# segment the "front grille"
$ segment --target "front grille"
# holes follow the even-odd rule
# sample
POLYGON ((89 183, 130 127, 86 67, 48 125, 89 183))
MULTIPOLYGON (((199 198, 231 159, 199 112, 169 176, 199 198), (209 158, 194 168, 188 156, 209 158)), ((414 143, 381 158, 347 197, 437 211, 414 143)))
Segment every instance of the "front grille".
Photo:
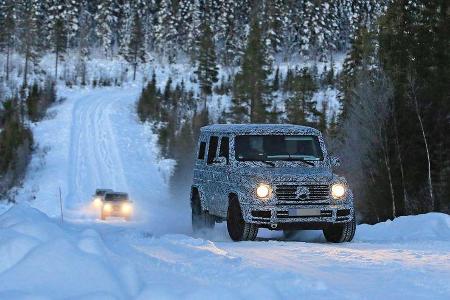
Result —
POLYGON ((329 189, 328 185, 276 185, 275 194, 278 200, 277 204, 281 205, 300 204, 315 204, 313 205, 330 204, 329 195, 329 189), (303 199, 297 196, 297 191, 300 187, 304 187, 308 188, 309 192, 309 197, 303 199))

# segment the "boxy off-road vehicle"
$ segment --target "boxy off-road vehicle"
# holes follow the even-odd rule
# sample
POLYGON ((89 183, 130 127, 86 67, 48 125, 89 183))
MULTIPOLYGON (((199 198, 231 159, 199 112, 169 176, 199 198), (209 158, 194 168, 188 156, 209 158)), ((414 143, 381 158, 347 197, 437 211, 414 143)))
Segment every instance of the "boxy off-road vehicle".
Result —
POLYGON ((131 202, 127 193, 115 192, 107 192, 104 197, 103 206, 102 204, 100 215, 101 220, 105 220, 110 217, 121 217, 128 221, 132 218, 133 208, 132 200, 131 202))
POLYGON ((96 190, 93 196, 92 197, 92 202, 94 207, 97 208, 101 208, 103 204, 104 198, 106 193, 113 192, 113 190, 111 189, 96 189, 96 190))
POLYGON ((229 235, 233 241, 255 240, 259 228, 267 228, 273 230, 283 230, 287 235, 300 229, 322 229, 326 239, 331 242, 347 242, 352 240, 355 233, 356 224, 352 193, 345 179, 332 173, 332 167, 339 165, 338 159, 328 155, 321 132, 309 127, 293 125, 259 125, 255 124, 237 125, 212 125, 201 128, 197 149, 193 183, 191 191, 192 224, 194 232, 207 228, 213 228, 216 222, 226 221, 229 235))

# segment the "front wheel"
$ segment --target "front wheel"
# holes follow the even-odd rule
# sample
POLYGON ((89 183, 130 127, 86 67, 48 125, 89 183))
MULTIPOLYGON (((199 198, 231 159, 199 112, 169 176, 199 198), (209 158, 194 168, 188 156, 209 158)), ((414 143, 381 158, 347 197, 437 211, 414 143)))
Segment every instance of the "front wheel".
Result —
POLYGON ((241 209, 239 203, 237 199, 232 199, 229 205, 227 215, 227 227, 229 235, 233 241, 255 241, 258 231, 258 226, 255 224, 247 223, 243 218, 241 209))
POLYGON ((334 224, 322 230, 327 241, 330 242, 337 243, 348 242, 352 241, 353 238, 355 234, 356 228, 356 221, 354 216, 351 222, 339 224, 334 224))
POLYGON ((199 194, 195 193, 192 198, 191 205, 192 224, 192 228, 194 232, 198 232, 205 229, 213 229, 215 225, 215 221, 213 217, 207 212, 203 210, 202 209, 199 194))

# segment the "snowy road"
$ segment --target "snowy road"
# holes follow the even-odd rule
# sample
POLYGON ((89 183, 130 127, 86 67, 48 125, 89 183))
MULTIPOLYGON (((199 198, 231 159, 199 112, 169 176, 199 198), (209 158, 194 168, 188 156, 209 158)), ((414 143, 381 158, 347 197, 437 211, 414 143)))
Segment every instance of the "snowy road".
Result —
POLYGON ((67 101, 55 108, 56 117, 40 123, 34 130, 41 149, 47 147, 45 158, 35 155, 23 189, 19 191, 19 200, 31 200, 32 206, 54 218, 50 218, 27 205, 20 205, 0 216, 0 299, 23 298, 34 296, 46 299, 74 298, 97 299, 235 299, 260 298, 265 299, 296 298, 319 299, 332 298, 345 299, 450 299, 450 217, 441 213, 399 219, 394 222, 370 226, 359 226, 355 242, 337 245, 325 243, 319 234, 298 235, 293 241, 282 240, 278 235, 263 231, 258 242, 233 243, 229 240, 223 223, 204 237, 190 237, 188 201, 178 201, 169 198, 165 176, 165 163, 157 160, 151 134, 137 122, 133 105, 140 91, 140 87, 90 89, 88 90, 61 90, 67 101), (138 207, 137 221, 129 223, 119 221, 101 222, 87 210, 91 194, 98 187, 128 191, 138 207), (58 219, 57 190, 62 189, 67 222, 61 225, 58 219))

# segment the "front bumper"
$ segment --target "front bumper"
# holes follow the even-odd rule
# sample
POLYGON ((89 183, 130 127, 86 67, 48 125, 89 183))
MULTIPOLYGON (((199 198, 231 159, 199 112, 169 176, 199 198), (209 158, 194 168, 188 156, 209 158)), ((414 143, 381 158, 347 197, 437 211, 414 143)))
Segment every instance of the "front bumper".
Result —
POLYGON ((354 209, 352 203, 341 203, 339 204, 317 205, 269 205, 265 206, 259 205, 243 205, 244 216, 244 220, 249 223, 257 224, 261 227, 266 227, 270 229, 303 228, 320 229, 327 226, 327 225, 339 223, 346 223, 352 220, 354 216, 354 209), (320 215, 314 216, 295 216, 289 215, 289 209, 316 209, 320 210, 320 215))

